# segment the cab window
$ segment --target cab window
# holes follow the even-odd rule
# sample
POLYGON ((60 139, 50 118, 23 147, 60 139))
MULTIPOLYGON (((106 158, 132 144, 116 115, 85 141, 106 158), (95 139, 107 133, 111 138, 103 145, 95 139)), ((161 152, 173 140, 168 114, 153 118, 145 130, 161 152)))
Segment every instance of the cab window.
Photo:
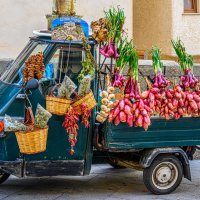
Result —
POLYGON ((70 78, 76 82, 77 81, 77 77, 80 72, 82 68, 82 64, 81 63, 83 59, 84 55, 84 50, 83 52, 82 48, 76 48, 58 47, 52 56, 50 60, 46 66, 45 69, 44 77, 46 80, 53 79, 58 83, 61 83, 65 75, 69 76, 70 78))

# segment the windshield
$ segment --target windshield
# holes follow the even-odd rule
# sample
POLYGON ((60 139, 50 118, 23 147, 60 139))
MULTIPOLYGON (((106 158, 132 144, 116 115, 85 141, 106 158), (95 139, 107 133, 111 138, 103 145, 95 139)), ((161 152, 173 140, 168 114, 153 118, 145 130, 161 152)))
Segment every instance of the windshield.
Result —
POLYGON ((43 54, 49 44, 42 43, 37 41, 30 41, 15 61, 4 71, 0 77, 0 81, 7 82, 5 83, 14 84, 12 83, 18 84, 22 82, 22 68, 24 67, 25 63, 31 55, 34 55, 41 51, 43 54))

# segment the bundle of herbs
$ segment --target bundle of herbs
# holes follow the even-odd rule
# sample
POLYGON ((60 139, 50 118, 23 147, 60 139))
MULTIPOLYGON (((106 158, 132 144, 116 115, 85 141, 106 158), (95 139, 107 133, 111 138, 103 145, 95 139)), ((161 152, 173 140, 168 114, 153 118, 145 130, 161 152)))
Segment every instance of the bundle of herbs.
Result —
POLYGON ((83 43, 83 46, 85 50, 86 54, 86 57, 84 61, 82 61, 82 65, 83 67, 78 77, 79 84, 82 80, 83 80, 85 76, 90 75, 92 77, 94 77, 95 73, 95 67, 96 63, 94 58, 91 52, 91 47, 88 43, 86 38, 84 38, 82 39, 83 43))
POLYGON ((194 75, 193 72, 193 65, 194 65, 192 56, 188 54, 187 53, 184 46, 183 42, 179 39, 175 40, 172 40, 172 44, 175 51, 179 59, 180 67, 181 65, 181 69, 185 75, 181 76, 182 85, 180 86, 185 90, 191 89, 195 89, 196 86, 199 81, 198 80, 194 75))

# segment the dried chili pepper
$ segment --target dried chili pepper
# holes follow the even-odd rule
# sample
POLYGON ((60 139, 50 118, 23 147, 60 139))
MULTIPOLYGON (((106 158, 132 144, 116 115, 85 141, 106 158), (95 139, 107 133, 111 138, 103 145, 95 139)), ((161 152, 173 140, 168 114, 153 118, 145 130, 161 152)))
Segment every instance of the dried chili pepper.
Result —
POLYGON ((77 131, 79 128, 77 124, 78 120, 79 122, 79 117, 78 117, 79 115, 77 111, 72 107, 70 107, 65 116, 65 119, 63 123, 63 126, 66 130, 69 135, 69 137, 68 141, 70 142, 71 146, 70 154, 73 155, 75 153, 74 149, 76 142, 77 144, 77 139, 78 133, 77 131))
POLYGON ((83 111, 82 119, 82 123, 85 124, 86 128, 89 128, 90 126, 89 118, 91 115, 91 110, 89 109, 87 104, 83 103, 81 106, 81 110, 83 111))
POLYGON ((0 122, 0 131, 1 133, 4 129, 4 122, 0 122))

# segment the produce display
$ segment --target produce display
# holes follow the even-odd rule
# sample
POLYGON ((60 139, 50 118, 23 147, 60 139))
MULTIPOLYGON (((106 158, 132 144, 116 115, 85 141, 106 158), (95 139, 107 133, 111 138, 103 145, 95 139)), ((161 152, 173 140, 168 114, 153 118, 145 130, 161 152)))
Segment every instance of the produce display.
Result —
POLYGON ((26 83, 27 82, 31 79, 35 78, 39 80, 39 79, 43 78, 44 70, 45 72, 44 60, 43 53, 39 52, 38 54, 30 56, 28 60, 25 64, 25 66, 22 72, 24 82, 26 83))
MULTIPOLYGON (((14 120, 9 116, 5 116, 4 123, 0 123, 0 133, 3 129, 7 132, 16 132, 20 131, 25 133, 41 129, 47 128, 47 124, 52 115, 65 116, 62 125, 68 134, 68 140, 71 146, 70 151, 71 156, 75 154, 75 147, 78 140, 78 131, 81 124, 88 128, 90 127, 92 111, 97 105, 91 86, 97 86, 91 82, 95 79, 95 73, 97 73, 99 79, 101 79, 100 74, 104 74, 104 87, 99 92, 100 99, 96 114, 96 121, 102 124, 106 122, 111 123, 117 126, 123 123, 130 127, 139 127, 147 131, 151 125, 151 117, 155 116, 167 119, 179 119, 182 117, 200 117, 200 91, 198 88, 199 80, 193 75, 193 59, 191 55, 187 54, 186 49, 180 39, 176 40, 172 40, 172 46, 177 54, 183 75, 180 78, 180 83, 176 83, 165 77, 160 49, 154 46, 151 51, 154 76, 151 82, 145 77, 148 88, 141 92, 139 76, 139 60, 137 52, 132 40, 129 39, 124 29, 125 17, 123 9, 116 7, 105 11, 105 17, 91 23, 91 28, 93 32, 92 37, 96 40, 99 45, 99 52, 104 58, 104 62, 97 66, 96 61, 91 52, 91 47, 84 33, 83 27, 73 23, 65 23, 63 26, 57 27, 53 30, 52 39, 61 40, 82 40, 83 47, 85 51, 85 56, 82 62, 82 71, 77 75, 78 86, 66 74, 62 83, 55 84, 50 95, 46 97, 47 111, 38 103, 34 121, 31 107, 27 108, 30 112, 25 116, 25 124, 14 120), (110 67, 105 61, 108 59, 111 61, 110 67), (102 68, 105 64, 106 68, 102 73, 102 68)), ((26 63, 22 73, 25 84, 32 78, 42 79, 45 70, 43 53, 39 53, 30 57, 26 63)))
MULTIPOLYGON (((109 94, 106 90, 101 92, 100 108, 96 118, 98 122, 103 123, 108 119, 108 123, 113 123, 117 126, 121 123, 125 123, 131 127, 143 127, 146 132, 151 124, 151 116, 159 116, 168 120, 171 119, 178 119, 182 117, 196 117, 200 115, 200 93, 198 87, 199 80, 193 75, 193 61, 192 56, 188 55, 183 44, 180 39, 172 41, 172 44, 177 54, 183 74, 180 79, 180 84, 176 84, 172 81, 166 78, 163 73, 163 64, 161 60, 161 51, 155 46, 151 49, 153 68, 155 74, 151 84, 147 77, 145 78, 148 88, 148 90, 142 92, 140 87, 139 80, 138 56, 131 39, 130 42, 124 32, 123 27, 125 19, 123 11, 119 8, 112 8, 107 12, 105 12, 105 24, 104 24, 108 31, 108 40, 107 42, 99 40, 103 44, 103 48, 100 48, 100 53, 106 58, 115 59, 114 70, 112 74, 112 85, 115 91, 120 90, 121 99, 109 101, 108 96, 109 94), (112 106, 108 109, 107 105, 112 102, 112 106)), ((94 30, 100 30, 99 22, 94 22, 92 25, 94 30)))

